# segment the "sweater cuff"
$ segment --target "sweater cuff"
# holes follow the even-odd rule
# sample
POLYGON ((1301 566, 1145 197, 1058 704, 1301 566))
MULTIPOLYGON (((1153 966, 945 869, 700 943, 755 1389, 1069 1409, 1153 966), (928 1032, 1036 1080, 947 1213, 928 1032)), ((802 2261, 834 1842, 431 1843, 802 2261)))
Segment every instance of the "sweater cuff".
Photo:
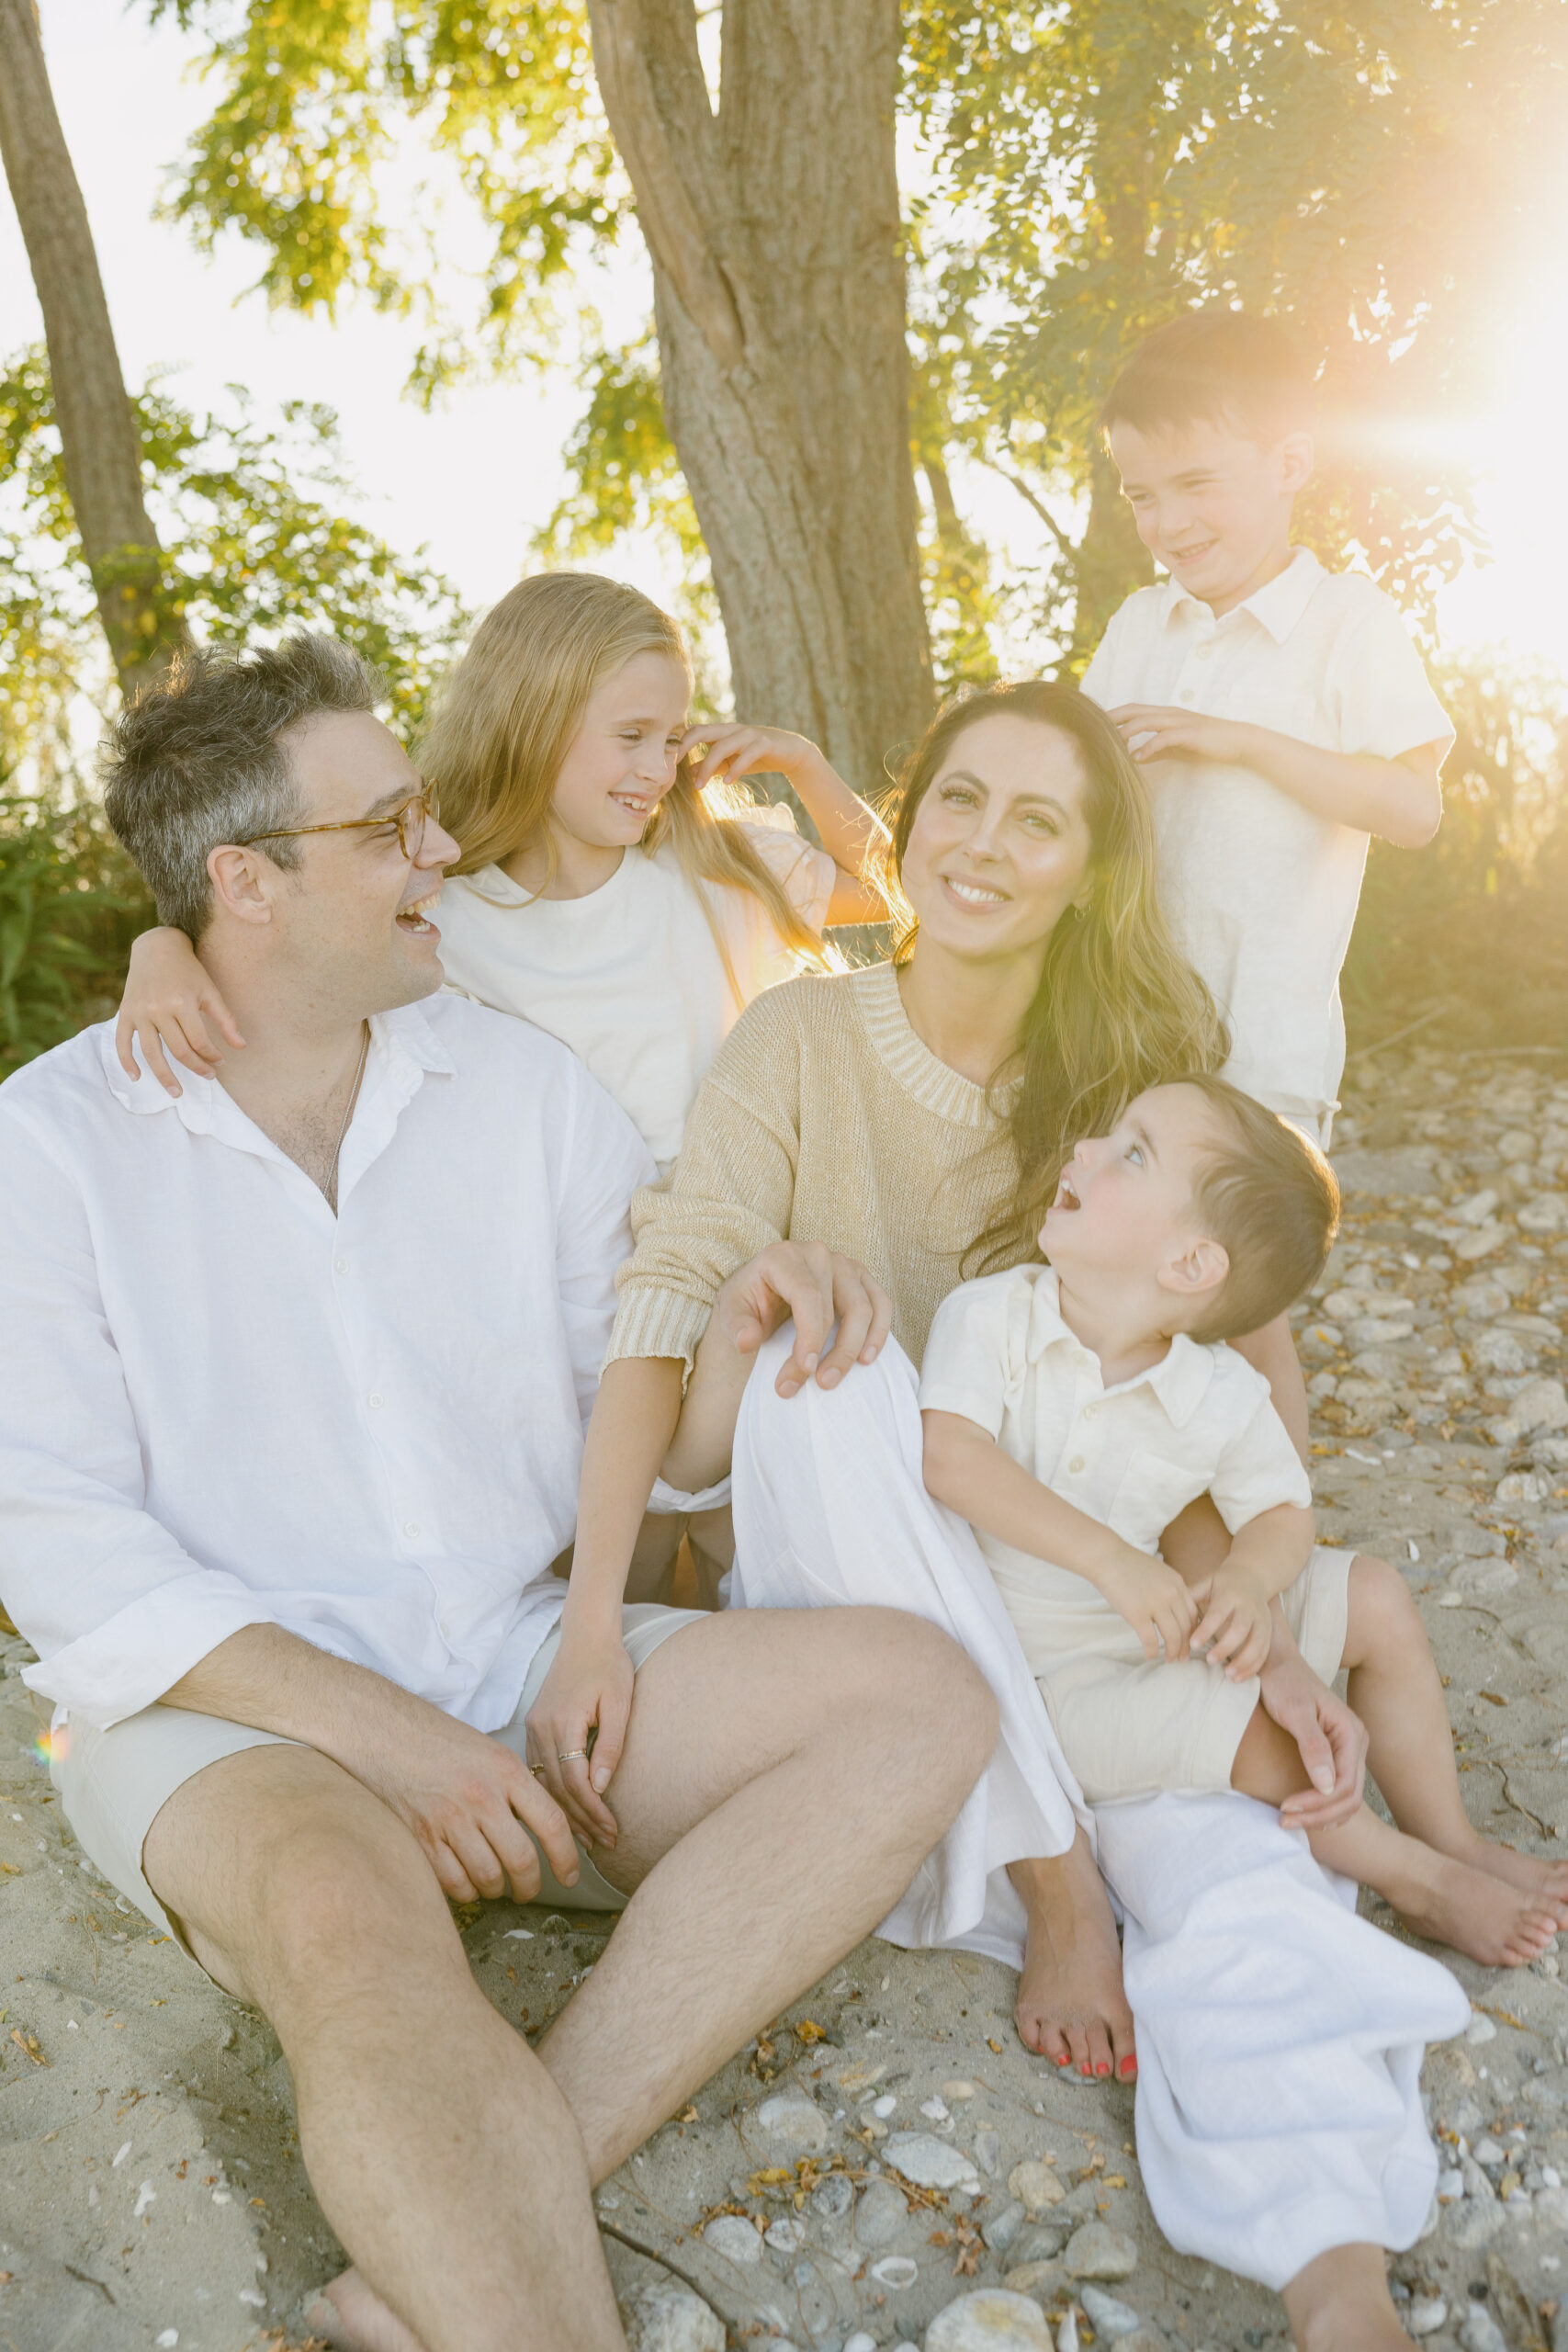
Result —
POLYGON ((627 1284, 621 1292, 618 1310, 604 1361, 606 1365, 624 1359, 672 1358, 683 1361, 683 1388, 694 1367, 696 1351, 712 1314, 712 1302, 648 1284, 627 1284))

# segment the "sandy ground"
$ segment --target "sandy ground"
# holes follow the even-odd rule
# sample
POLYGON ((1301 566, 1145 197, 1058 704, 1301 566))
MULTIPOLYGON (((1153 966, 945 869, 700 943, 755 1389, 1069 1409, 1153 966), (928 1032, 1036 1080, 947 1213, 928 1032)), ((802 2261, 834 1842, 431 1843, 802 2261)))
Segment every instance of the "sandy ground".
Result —
MULTIPOLYGON (((705 2352, 781 2338, 803 2352, 1075 2346, 1096 2341, 1229 2352, 1288 2341, 1274 2298, 1164 2246, 1140 2188, 1129 2093, 1060 2080, 1017 2042, 1010 1973, 980 1959, 905 1954, 869 1941, 716 2078, 598 2198, 606 2246, 637 2352, 705 2352), (897 2157, 944 2186, 903 2192, 887 2177, 897 2157)), ((1562 1335, 1568 1310, 1568 1061, 1545 1055, 1449 1059, 1395 1050, 1357 1064, 1337 1148, 1349 1213, 1327 1280, 1300 1321, 1317 1411, 1316 1487, 1325 1535, 1396 1559, 1419 1599, 1446 1679, 1467 1802, 1477 1824, 1526 1849, 1554 1855, 1568 1838, 1568 1416, 1562 1335)), ((0 2352, 226 2352, 297 2343, 299 2300, 341 2259, 299 2165, 288 2073, 266 2024, 221 1995, 98 1881, 71 1838, 37 1755, 20 1644, 7 1645, 0 1703, 0 2352)), ((1436 2226, 1393 2267, 1410 2330, 1438 2348, 1568 2346, 1568 1993, 1555 1954, 1506 1974, 1456 1963, 1475 2009, 1467 2036, 1429 2054, 1425 2079, 1448 2170, 1436 2226)), ((532 2034, 547 2022, 602 1950, 611 1921, 487 1905, 464 1917, 478 1978, 502 2013, 532 2034)))

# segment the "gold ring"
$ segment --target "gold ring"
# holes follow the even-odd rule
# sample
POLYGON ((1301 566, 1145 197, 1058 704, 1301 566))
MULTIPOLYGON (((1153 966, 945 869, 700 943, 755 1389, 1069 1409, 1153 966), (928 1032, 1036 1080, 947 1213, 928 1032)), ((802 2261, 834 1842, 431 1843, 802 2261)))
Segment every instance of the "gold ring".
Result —
POLYGON ((562 1763, 572 1760, 586 1760, 589 1752, 585 1747, 575 1750, 568 1751, 557 1751, 557 1761, 562 1763))
POLYGON ((547 1768, 544 1763, 537 1763, 528 1766, 529 1772, 536 1777, 541 1777, 545 1774, 547 1768))

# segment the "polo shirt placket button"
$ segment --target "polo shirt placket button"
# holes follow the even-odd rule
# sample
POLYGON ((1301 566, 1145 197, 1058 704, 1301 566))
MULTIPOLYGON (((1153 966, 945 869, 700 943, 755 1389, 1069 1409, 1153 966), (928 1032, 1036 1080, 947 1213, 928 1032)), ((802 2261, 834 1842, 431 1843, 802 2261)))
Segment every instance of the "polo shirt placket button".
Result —
POLYGON ((1085 1467, 1085 1458, 1079 1455, 1074 1457, 1067 1464, 1069 1475, 1077 1475, 1082 1473, 1085 1467))
POLYGON ((369 1406, 372 1409, 378 1409, 382 1408, 384 1401, 383 1396, 380 1392, 370 1392, 367 1401, 369 1406))

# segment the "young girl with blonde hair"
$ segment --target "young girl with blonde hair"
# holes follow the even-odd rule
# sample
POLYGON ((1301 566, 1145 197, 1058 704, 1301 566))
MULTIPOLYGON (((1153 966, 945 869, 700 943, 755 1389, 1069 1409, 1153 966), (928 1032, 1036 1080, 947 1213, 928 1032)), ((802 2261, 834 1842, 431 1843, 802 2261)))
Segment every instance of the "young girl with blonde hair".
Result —
MULTIPOLYGON (((673 1162, 694 1091, 734 1021, 761 990, 805 967, 829 967, 824 927, 877 919, 884 902, 863 874, 884 836, 876 820, 806 740, 780 729, 739 725, 687 727, 692 670, 678 625, 636 589, 591 574, 550 572, 522 581, 488 614, 457 668, 419 751, 429 789, 464 853, 440 895, 437 917, 447 983, 498 1009, 532 1019, 571 1046, 635 1121, 663 1172, 673 1162), (802 840, 787 809, 754 803, 738 779, 760 769, 786 775, 821 836, 821 850, 802 840)), ((244 1042, 184 933, 164 926, 137 941, 117 1035, 121 1062, 136 1077, 136 1035, 148 1066, 173 1093, 180 1090, 164 1053, 203 1076, 244 1042)))

